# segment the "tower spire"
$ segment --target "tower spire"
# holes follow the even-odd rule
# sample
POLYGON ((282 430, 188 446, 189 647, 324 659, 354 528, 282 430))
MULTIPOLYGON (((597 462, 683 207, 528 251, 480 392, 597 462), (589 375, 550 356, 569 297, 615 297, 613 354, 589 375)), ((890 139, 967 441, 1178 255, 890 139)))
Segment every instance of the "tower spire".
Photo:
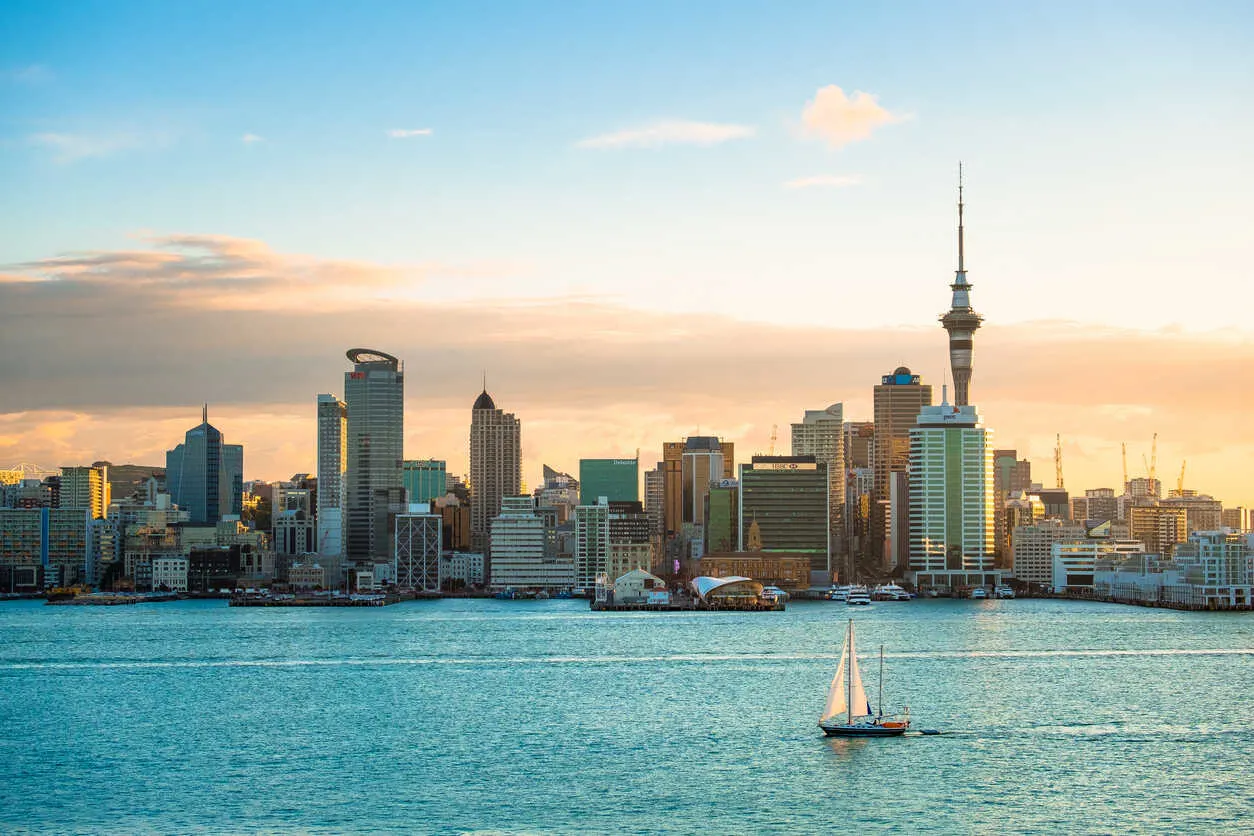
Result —
POLYGON ((202 423, 206 424, 208 423, 207 418, 207 403, 204 403, 202 410, 202 423))
POLYGON ((964 208, 963 195, 963 164, 959 160, 958 173, 958 261, 957 272, 959 276, 965 277, 964 252, 964 235, 963 212, 964 208))

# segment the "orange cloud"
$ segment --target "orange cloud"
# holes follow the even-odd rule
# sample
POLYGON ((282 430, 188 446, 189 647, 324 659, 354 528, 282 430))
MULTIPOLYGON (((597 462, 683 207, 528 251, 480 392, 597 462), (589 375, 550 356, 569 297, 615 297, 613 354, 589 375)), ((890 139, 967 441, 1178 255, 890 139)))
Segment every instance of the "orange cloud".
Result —
POLYGON ((829 85, 818 90, 812 100, 808 101, 802 113, 801 122, 803 134, 825 140, 832 148, 838 148, 853 142, 868 139, 877 128, 902 120, 901 116, 892 113, 880 105, 875 95, 856 90, 852 96, 847 96, 841 88, 835 85, 829 85))

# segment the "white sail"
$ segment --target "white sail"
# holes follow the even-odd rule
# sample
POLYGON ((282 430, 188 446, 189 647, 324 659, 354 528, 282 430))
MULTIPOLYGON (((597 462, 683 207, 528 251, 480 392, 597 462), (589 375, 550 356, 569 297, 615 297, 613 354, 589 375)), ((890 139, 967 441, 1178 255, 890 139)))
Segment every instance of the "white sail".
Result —
POLYGON ((852 637, 851 637, 849 652, 851 685, 849 689, 850 717, 855 718, 869 714, 867 697, 864 688, 860 671, 854 651, 852 637))
POLYGON ((842 651, 841 659, 828 691, 825 709, 820 722, 826 722, 839 715, 845 714, 847 709, 846 700, 845 676, 846 660, 848 656, 848 647, 846 646, 842 651))

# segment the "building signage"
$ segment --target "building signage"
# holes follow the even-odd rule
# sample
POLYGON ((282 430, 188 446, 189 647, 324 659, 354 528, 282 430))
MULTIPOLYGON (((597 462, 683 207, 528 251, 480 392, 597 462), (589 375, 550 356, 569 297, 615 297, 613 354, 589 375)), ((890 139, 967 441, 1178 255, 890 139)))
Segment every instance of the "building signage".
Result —
POLYGON ((756 471, 813 471, 818 469, 817 463, 809 462, 757 462, 752 464, 752 469, 756 471))

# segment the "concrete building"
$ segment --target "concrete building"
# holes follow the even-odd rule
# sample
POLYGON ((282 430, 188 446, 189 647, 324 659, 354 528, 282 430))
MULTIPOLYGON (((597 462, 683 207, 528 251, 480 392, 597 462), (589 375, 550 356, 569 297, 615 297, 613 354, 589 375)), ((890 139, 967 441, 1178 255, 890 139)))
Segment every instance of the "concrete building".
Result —
POLYGON ((442 552, 442 515, 429 512, 429 505, 413 503, 408 513, 397 514, 394 519, 394 555, 392 576, 400 589, 433 592, 440 590, 440 559, 442 552))
POLYGON ((974 406, 952 406, 944 402, 937 406, 924 406, 910 435, 909 480, 910 506, 910 568, 918 588, 938 587, 949 588, 996 584, 1000 578, 994 567, 994 547, 993 478, 991 432, 984 427, 974 406))
POLYGON ((650 527, 653 540, 660 545, 665 535, 665 470, 663 462, 659 462, 655 468, 647 471, 644 476, 645 490, 644 507, 650 521, 650 527))
POLYGON ((598 500, 595 504, 578 506, 575 510, 574 519, 575 542, 574 547, 574 587, 584 589, 594 588, 598 575, 614 576, 609 572, 610 540, 609 522, 610 512, 608 501, 598 500))
MULTIPOLYGON (((1221 502, 1208 495, 1187 491, 1182 494, 1173 491, 1171 496, 1161 501, 1163 507, 1182 507, 1186 509, 1186 525, 1189 532, 1219 530, 1223 525, 1223 507, 1221 502)), ((62 492, 64 496, 65 487, 63 479, 62 492)))
POLYGON ((402 464, 402 482, 406 492, 408 503, 429 503, 447 494, 447 479, 446 464, 445 460, 429 459, 405 460, 402 464))
POLYGON ((243 448, 239 445, 227 445, 221 432, 207 422, 207 405, 202 413, 202 422, 188 431, 182 444, 167 452, 166 460, 167 489, 176 505, 188 511, 191 521, 199 523, 215 523, 224 516, 242 513, 243 448))
POLYGON ((555 470, 547 465, 543 465, 543 484, 534 493, 537 507, 551 508, 555 510, 557 524, 563 524, 572 518, 574 508, 580 504, 579 496, 580 482, 569 474, 555 470))
POLYGON ((1243 532, 1247 530, 1246 511, 1244 507, 1224 508, 1221 515, 1222 527, 1235 532, 1243 532))
POLYGON ((879 565, 884 562, 887 552, 889 500, 891 473, 909 471, 911 432, 921 411, 932 403, 932 387, 921 383, 921 378, 903 366, 882 377, 881 384, 874 387, 874 440, 873 453, 874 485, 870 505, 870 553, 879 565))
POLYGON ((606 574, 610 577, 617 577, 636 568, 648 569, 653 564, 653 546, 649 519, 639 501, 622 502, 610 501, 608 526, 609 548, 606 574))
POLYGON ((294 590, 303 591, 319 590, 329 588, 323 567, 318 562, 294 563, 288 571, 288 586, 294 590))
POLYGON ((312 490, 305 488, 280 487, 276 491, 275 501, 272 506, 273 548, 276 554, 283 556, 298 556, 317 551, 317 535, 313 510, 314 499, 312 490))
POLYGON ((1177 549, 1173 559, 1179 565, 1185 568, 1187 582, 1200 586, 1213 588, 1230 587, 1244 588, 1242 597, 1248 602, 1253 598, 1251 588, 1254 583, 1254 536, 1221 530, 1190 533, 1188 542, 1177 549))
POLYGON ((1053 578, 1053 546, 1058 543, 1086 540, 1087 533, 1082 524, 1053 519, 1042 519, 1032 523, 1017 525, 1012 529, 1012 560, 1006 574, 1026 584, 1031 584, 1044 588, 1052 588, 1053 578))
POLYGON ((835 403, 823 410, 805 410, 802 422, 791 424, 791 451, 793 456, 813 456, 816 462, 825 464, 829 487, 829 513, 828 536, 829 568, 835 568, 836 556, 844 554, 845 536, 844 514, 846 498, 845 425, 843 418, 843 404, 835 403))
POLYGON ((741 521, 737 551, 745 551, 748 529, 754 523, 758 526, 763 551, 809 555, 813 579, 819 583, 830 583, 834 568, 829 550, 830 493, 826 462, 816 462, 815 456, 752 456, 750 464, 740 466, 739 517, 741 521))
POLYGON ((490 533, 493 521, 503 510, 503 497, 517 497, 521 492, 521 424, 518 418, 497 408, 485 389, 473 403, 470 433, 470 456, 471 532, 472 550, 478 553, 488 553, 488 572, 490 577, 493 572, 490 533))
POLYGON ((355 564, 392 561, 389 517, 390 507, 403 503, 402 471, 404 423, 404 374, 401 362, 394 356, 373 349, 353 348, 346 353, 354 368, 344 374, 344 392, 346 423, 345 525, 345 557, 355 564))
POLYGON ((603 497, 612 502, 640 502, 639 487, 639 461, 635 458, 630 459, 581 459, 579 467, 579 505, 595 505, 599 498, 603 497))
POLYGON ((456 591, 463 588, 483 586, 485 577, 485 564, 484 555, 459 551, 457 552, 445 552, 441 555, 439 565, 439 580, 441 591, 456 591))
POLYGON ((61 467, 59 507, 70 509, 87 509, 93 519, 103 519, 107 517, 109 506, 112 500, 107 466, 91 466, 61 467))
POLYGON ((346 404, 331 394, 318 394, 317 399, 317 508, 315 517, 317 528, 317 550, 321 555, 340 558, 344 551, 344 518, 347 434, 346 404))
POLYGON ((1090 540, 1054 543, 1051 548, 1052 563, 1051 572, 1051 588, 1058 593, 1093 589, 1097 564, 1100 560, 1144 554, 1145 545, 1136 540, 1090 539, 1090 540))
POLYGON ((667 537, 682 534, 685 523, 697 526, 704 526, 705 497, 711 483, 735 478, 734 461, 734 444, 711 436, 692 436, 681 442, 666 442, 663 446, 663 486, 665 502, 664 523, 667 537))
POLYGON ((67 509, 42 507, 26 509, 0 509, 0 566, 38 568, 48 586, 65 585, 89 581, 92 573, 92 554, 89 533, 91 518, 88 509, 67 509))
POLYGON ((489 585, 492 589, 541 590, 552 592, 568 589, 575 585, 575 567, 572 561, 564 560, 549 547, 549 538, 544 520, 535 507, 531 496, 507 496, 501 498, 501 513, 492 521, 490 535, 489 585))
POLYGON ((1186 541, 1188 536, 1187 508, 1180 506, 1164 506, 1155 504, 1131 506, 1128 510, 1128 517, 1130 538, 1144 543, 1146 552, 1158 554, 1169 558, 1175 545, 1186 541))
POLYGON ((1045 513, 1047 517, 1064 520, 1071 520, 1071 504, 1068 492, 1063 489, 1048 489, 1042 488, 1035 492, 1045 507, 1045 513))
POLYGON ((151 590, 158 591, 188 592, 188 584, 189 562, 186 556, 165 554, 153 557, 151 561, 151 590))
POLYGON ((670 597, 664 580, 642 569, 632 569, 617 577, 613 584, 612 590, 613 602, 617 604, 626 604, 669 603, 670 597))
POLYGON ((850 469, 861 468, 873 469, 874 463, 874 421, 845 421, 843 429, 844 443, 844 459, 846 468, 850 469))

